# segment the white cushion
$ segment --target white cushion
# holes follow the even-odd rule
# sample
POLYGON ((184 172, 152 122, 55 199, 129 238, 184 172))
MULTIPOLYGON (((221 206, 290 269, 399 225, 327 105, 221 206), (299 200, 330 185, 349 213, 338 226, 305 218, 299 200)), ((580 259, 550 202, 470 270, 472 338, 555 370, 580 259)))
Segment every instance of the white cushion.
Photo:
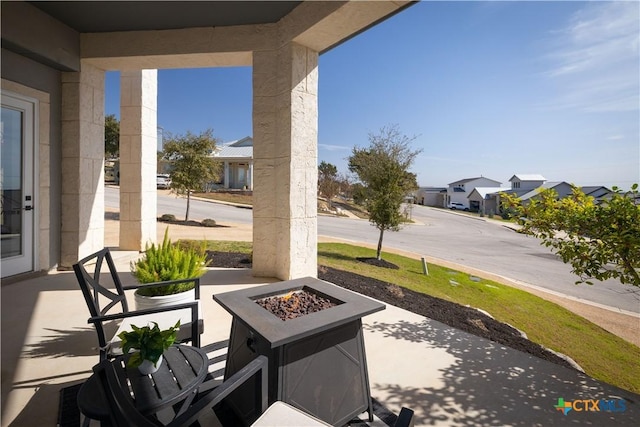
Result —
POLYGON ((275 401, 252 425, 252 427, 313 427, 330 426, 330 425, 288 404, 281 401, 275 401))

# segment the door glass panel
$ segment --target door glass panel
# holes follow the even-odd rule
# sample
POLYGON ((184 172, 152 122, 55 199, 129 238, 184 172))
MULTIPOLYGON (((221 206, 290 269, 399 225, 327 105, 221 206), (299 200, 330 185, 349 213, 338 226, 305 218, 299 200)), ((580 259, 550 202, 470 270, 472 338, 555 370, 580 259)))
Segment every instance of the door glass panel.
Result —
POLYGON ((0 156, 0 189, 1 215, 0 219, 1 233, 1 255, 3 259, 23 254, 22 241, 22 200, 23 196, 22 183, 22 168, 23 112, 8 108, 2 107, 0 127, 0 145, 1 149, 0 156))
POLYGON ((241 165, 240 165, 238 169, 238 178, 237 182, 238 186, 241 189, 245 184, 246 186, 246 174, 245 167, 241 165))

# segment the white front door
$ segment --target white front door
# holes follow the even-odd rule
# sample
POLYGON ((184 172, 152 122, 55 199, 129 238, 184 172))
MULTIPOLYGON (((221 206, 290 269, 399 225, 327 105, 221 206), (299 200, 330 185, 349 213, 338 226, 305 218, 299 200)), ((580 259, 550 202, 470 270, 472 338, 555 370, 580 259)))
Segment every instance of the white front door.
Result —
POLYGON ((34 149, 36 101, 2 91, 1 121, 0 126, 0 190, 1 212, 0 220, 1 232, 1 278, 34 270, 34 211, 35 207, 34 180, 34 149))

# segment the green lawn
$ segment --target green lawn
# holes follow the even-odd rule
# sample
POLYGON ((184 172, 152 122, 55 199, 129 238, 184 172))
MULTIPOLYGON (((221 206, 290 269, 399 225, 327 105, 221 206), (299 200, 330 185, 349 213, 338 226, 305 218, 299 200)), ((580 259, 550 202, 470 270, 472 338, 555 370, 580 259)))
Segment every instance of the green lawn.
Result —
MULTIPOLYGON (((555 304, 521 290, 487 280, 473 281, 468 274, 429 264, 429 276, 423 275, 421 261, 390 253, 383 253, 383 258, 399 266, 399 270, 377 268, 355 261, 356 257, 375 257, 375 250, 346 244, 322 243, 318 245, 318 263, 385 281, 420 292, 464 305, 468 305, 485 310, 498 320, 510 324, 526 333, 530 340, 571 357, 592 377, 636 393, 640 393, 640 348, 610 333, 581 317, 555 304), (453 286, 451 280, 459 285, 453 286)), ((215 242, 208 242, 210 249, 251 253, 251 242, 215 242)))

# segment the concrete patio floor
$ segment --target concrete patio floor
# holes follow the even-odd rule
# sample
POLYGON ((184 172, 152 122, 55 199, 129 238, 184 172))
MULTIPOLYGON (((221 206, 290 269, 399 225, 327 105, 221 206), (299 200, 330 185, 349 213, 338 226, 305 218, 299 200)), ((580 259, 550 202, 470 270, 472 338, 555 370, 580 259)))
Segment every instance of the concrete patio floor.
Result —
MULTIPOLYGON (((540 426, 573 424, 605 426, 640 425, 639 396, 595 380, 587 376, 452 328, 387 304, 386 310, 364 318, 365 341, 372 396, 397 415, 402 405, 416 411, 416 426, 474 426, 505 425, 540 426), (565 415, 555 408, 560 397, 567 402, 579 400, 624 400, 625 410, 620 412, 574 410, 565 415)), ((59 389, 87 379, 97 359, 95 331, 87 324, 88 312, 73 272, 57 272, 49 275, 2 286, 2 426, 55 426, 57 421, 59 389)), ((252 277, 250 269, 211 269, 202 279, 202 298, 205 326, 203 345, 229 338, 231 318, 212 298, 213 294, 275 281, 252 277)), ((130 277, 128 263, 136 253, 116 252, 116 262, 123 277, 130 277)))

